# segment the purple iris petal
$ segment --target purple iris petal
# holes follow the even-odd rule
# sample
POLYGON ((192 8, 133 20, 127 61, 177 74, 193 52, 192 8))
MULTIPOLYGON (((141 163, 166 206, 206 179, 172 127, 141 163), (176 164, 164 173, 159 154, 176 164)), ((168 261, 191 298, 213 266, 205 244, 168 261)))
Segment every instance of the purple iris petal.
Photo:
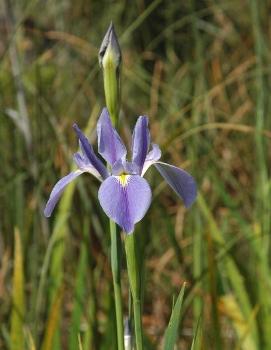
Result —
POLYGON ((137 175, 140 173, 139 168, 135 163, 127 161, 123 159, 119 159, 112 167, 112 175, 116 175, 115 176, 123 174, 136 175, 137 175))
POLYGON ((133 232, 135 224, 143 218, 149 207, 151 202, 151 190, 146 180, 137 175, 126 175, 126 178, 113 176, 108 177, 102 184, 99 190, 98 197, 101 205, 106 214, 121 227, 125 232, 129 233, 133 232))
POLYGON ((79 141, 80 147, 84 156, 88 159, 91 164, 99 173, 103 179, 107 178, 108 176, 108 172, 106 168, 100 159, 96 156, 92 147, 88 141, 88 140, 77 125, 78 124, 74 124, 73 127, 75 130, 79 139, 79 141))
POLYGON ((135 163, 133 162, 125 161, 124 164, 125 173, 132 175, 137 175, 141 173, 139 166, 135 163))
POLYGON ((116 161, 112 167, 111 171, 112 175, 120 175, 125 172, 124 166, 123 162, 124 163, 123 159, 118 159, 120 160, 116 161))
POLYGON ((66 186, 77 177, 83 173, 85 171, 77 170, 75 171, 70 173, 58 181, 55 186, 54 186, 49 199, 47 203, 44 212, 45 217, 50 217, 52 212, 60 197, 66 186))
POLYGON ((177 194, 179 196, 183 199, 184 203, 187 208, 191 206, 195 199, 197 194, 197 189, 195 181, 192 176, 183 170, 174 166, 162 162, 158 162, 154 164, 157 169, 166 181, 170 186, 177 194))
POLYGON ((97 170, 97 169, 93 167, 89 160, 84 154, 82 155, 78 152, 74 154, 74 160, 79 169, 85 172, 87 172, 91 174, 101 181, 103 180, 100 174, 97 170))
POLYGON ((144 176, 145 172, 147 171, 149 167, 158 161, 161 157, 161 151, 158 145, 156 144, 152 144, 152 148, 150 152, 148 153, 143 167, 141 176, 144 176))
POLYGON ((125 146, 116 130, 113 128, 111 120, 107 109, 104 108, 99 119, 97 124, 98 146, 98 151, 107 162, 113 166, 114 163, 125 156, 127 152, 125 146))
POLYGON ((137 121, 134 129, 132 143, 132 160, 139 168, 139 173, 140 175, 146 158, 149 147, 150 141, 150 135, 148 127, 148 118, 145 116, 140 116, 137 121))

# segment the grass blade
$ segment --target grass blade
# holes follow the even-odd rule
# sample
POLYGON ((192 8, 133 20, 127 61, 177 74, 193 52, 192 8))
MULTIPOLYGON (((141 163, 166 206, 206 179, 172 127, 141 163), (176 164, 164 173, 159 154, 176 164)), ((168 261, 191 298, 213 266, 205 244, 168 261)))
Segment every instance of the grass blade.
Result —
POLYGON ((58 328, 59 319, 61 311, 61 303, 63 294, 63 290, 64 289, 60 288, 57 293, 51 307, 50 313, 48 319, 44 338, 43 343, 41 349, 44 350, 50 350, 53 348, 54 336, 55 335, 58 328))
MULTIPOLYGON (((69 339, 69 349, 72 350, 77 348, 79 339, 81 344, 80 332, 80 328, 81 318, 83 313, 84 307, 84 300, 86 297, 86 287, 85 283, 87 276, 88 257, 87 252, 87 245, 85 241, 82 241, 80 251, 80 256, 78 264, 76 281, 75 290, 73 310, 71 322, 70 334, 69 339)), ((84 224, 84 236, 87 236, 87 231, 89 222, 87 219, 84 224)))
POLYGON ((10 333, 11 341, 11 350, 24 350, 24 335, 23 328, 25 312, 24 282, 23 259, 23 255, 20 234, 19 230, 15 227, 15 236, 14 259, 13 282, 12 294, 12 298, 13 304, 11 316, 11 329, 10 333))
POLYGON ((185 288, 185 283, 184 283, 176 302, 173 308, 169 323, 165 333, 164 348, 164 350, 173 350, 178 336, 178 330, 180 322, 181 314, 181 310, 183 299, 185 288))

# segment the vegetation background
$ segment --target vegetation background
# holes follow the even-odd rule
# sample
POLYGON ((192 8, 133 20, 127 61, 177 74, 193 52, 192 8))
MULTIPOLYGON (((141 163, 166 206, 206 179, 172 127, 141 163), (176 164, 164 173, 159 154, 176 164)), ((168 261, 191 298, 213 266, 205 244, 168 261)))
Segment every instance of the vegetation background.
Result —
MULTIPOLYGON (((91 140, 95 142, 95 123, 104 104, 102 74, 97 61, 98 48, 109 24, 113 19, 120 41, 123 55, 121 129, 127 144, 130 139, 130 131, 138 115, 147 114, 150 119, 152 139, 163 148, 163 160, 187 169, 197 180, 199 191, 198 200, 188 212, 175 195, 152 170, 148 174, 153 190, 153 203, 143 222, 137 226, 142 264, 141 273, 144 289, 143 322, 147 349, 160 349, 174 299, 185 280, 187 284, 182 312, 178 349, 190 349, 193 338, 193 349, 271 349, 270 197, 271 125, 270 111, 271 59, 271 2, 267 0, 198 0, 183 1, 169 0, 103 1, 3 0, 0 4, 0 293, 0 349, 32 349, 116 349, 116 338, 109 251, 108 221, 97 202, 98 183, 87 175, 68 187, 53 217, 48 221, 43 215, 44 205, 55 182, 70 171, 72 155, 78 146, 72 127, 74 121, 84 128, 91 140)), ((123 283, 127 314, 128 282, 123 261, 123 283)))

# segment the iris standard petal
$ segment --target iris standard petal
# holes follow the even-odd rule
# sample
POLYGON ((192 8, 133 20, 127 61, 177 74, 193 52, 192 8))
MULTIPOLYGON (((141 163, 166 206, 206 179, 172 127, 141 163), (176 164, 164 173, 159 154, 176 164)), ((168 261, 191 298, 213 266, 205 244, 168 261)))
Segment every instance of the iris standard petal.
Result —
POLYGON ((66 186, 77 177, 83 173, 84 172, 80 170, 76 170, 76 171, 70 173, 58 181, 55 186, 54 186, 47 203, 44 212, 45 217, 50 217, 52 212, 60 197, 66 186))
POLYGON ((159 172, 170 186, 177 194, 177 195, 181 197, 184 203, 187 208, 191 206, 195 199, 197 194, 197 188, 196 183, 193 177, 189 174, 183 170, 174 166, 162 162, 158 162, 154 164, 159 172))
POLYGON ((97 170, 97 169, 93 167, 88 158, 83 154, 83 155, 78 152, 76 153, 75 153, 73 157, 75 162, 79 169, 83 171, 83 172, 87 172, 91 174, 95 177, 100 181, 102 181, 103 180, 100 174, 97 170))
POLYGON ((77 125, 78 124, 74 124, 73 127, 74 128, 79 139, 79 141, 80 147, 84 156, 88 159, 92 166, 96 169, 103 179, 107 178, 108 176, 108 172, 105 166, 102 162, 95 154, 93 149, 88 140, 77 125))
POLYGON ((112 125, 112 123, 107 109, 104 108, 99 119, 97 124, 98 146, 98 151, 107 162, 113 166, 114 163, 125 156, 127 152, 126 148, 121 139, 119 135, 112 125))
POLYGON ((152 148, 150 152, 148 153, 143 167, 141 176, 144 176, 145 172, 147 171, 149 167, 158 161, 161 157, 161 151, 158 145, 156 144, 152 144, 152 148))
POLYGON ((140 116, 137 121, 133 132, 132 145, 132 162, 134 162, 139 168, 140 174, 142 170, 147 154, 149 148, 150 140, 150 135, 148 127, 148 118, 145 116, 140 116))
POLYGON ((149 207, 151 202, 151 190, 146 180, 137 175, 123 175, 119 176, 109 176, 101 185, 98 195, 99 200, 102 207, 106 214, 122 228, 127 233, 133 232, 135 223, 139 222, 143 218, 149 207))

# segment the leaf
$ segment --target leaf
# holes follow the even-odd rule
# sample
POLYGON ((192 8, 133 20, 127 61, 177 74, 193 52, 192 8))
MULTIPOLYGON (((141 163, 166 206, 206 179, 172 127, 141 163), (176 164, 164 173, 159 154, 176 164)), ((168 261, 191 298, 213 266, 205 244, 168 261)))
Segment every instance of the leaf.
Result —
POLYGON ((30 350, 36 350, 36 349, 33 337, 29 329, 26 330, 27 342, 27 349, 30 350))
MULTIPOLYGON (((238 305, 240 305, 240 312, 242 312, 244 318, 249 318, 252 313, 253 308, 252 308, 249 296, 248 291, 244 282, 244 279, 237 265, 231 255, 227 253, 227 250, 225 250, 226 255, 224 257, 224 264, 223 268, 227 270, 227 276, 232 287, 235 295, 237 299, 238 305)), ((206 202, 203 196, 199 193, 197 202, 202 213, 206 219, 209 225, 210 231, 215 242, 225 249, 226 243, 212 213, 208 207, 206 202)), ((251 319, 251 333, 253 340, 256 345, 259 343, 259 336, 256 321, 255 319, 251 319)))
POLYGON ((24 350, 24 334, 23 330, 25 311, 24 285, 23 259, 23 255, 21 243, 20 233, 18 229, 19 228, 15 228, 15 235, 14 258, 13 280, 12 297, 12 303, 13 303, 11 315, 11 329, 10 333, 11 341, 11 350, 24 350))
POLYGON ((169 323, 165 333, 164 348, 164 350, 173 350, 178 336, 178 330, 180 322, 181 316, 181 310, 183 299, 185 287, 186 284, 184 283, 182 288, 179 294, 176 302, 173 308, 169 323))
POLYGON ((201 331, 200 327, 201 321, 201 317, 200 317, 197 322, 197 323, 194 336, 193 335, 193 340, 191 346, 191 350, 193 350, 200 349, 200 345, 198 339, 199 341, 199 332, 201 331))
POLYGON ((55 335, 57 330, 58 330, 59 319, 61 311, 61 304, 63 293, 63 288, 60 288, 57 292, 55 296, 55 298, 51 306, 51 307, 46 327, 45 334, 41 349, 44 350, 51 350, 53 347, 54 335, 55 335))
MULTIPOLYGON (((85 304, 84 303, 86 291, 86 284, 88 259, 86 242, 82 241, 80 248, 80 256, 77 271, 75 290, 74 296, 72 317, 71 318, 71 323, 69 339, 69 349, 71 350, 76 349, 79 339, 81 342, 80 333, 80 327, 81 319, 84 309, 85 304)), ((88 225, 88 221, 87 219, 83 229, 87 232, 88 225)))
POLYGON ((254 310, 249 318, 244 318, 239 306, 234 295, 228 294, 220 298, 219 307, 223 313, 227 315, 231 320, 239 339, 240 348, 248 350, 256 350, 257 348, 254 341, 251 331, 252 321, 255 320, 256 315, 258 307, 254 310))

